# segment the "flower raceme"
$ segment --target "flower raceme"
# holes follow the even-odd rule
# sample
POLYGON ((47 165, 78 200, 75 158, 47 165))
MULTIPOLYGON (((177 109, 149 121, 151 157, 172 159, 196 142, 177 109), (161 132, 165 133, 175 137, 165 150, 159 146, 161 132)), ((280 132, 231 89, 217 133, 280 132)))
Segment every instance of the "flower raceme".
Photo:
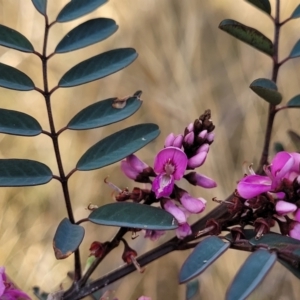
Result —
MULTIPOLYGON (((177 237, 182 238, 191 234, 191 229, 187 221, 190 214, 196 214, 200 213, 205 209, 206 201, 202 198, 194 198, 186 191, 177 186, 177 182, 183 178, 193 185, 208 188, 216 187, 215 181, 194 171, 185 174, 187 170, 192 170, 199 167, 205 162, 210 146, 214 139, 214 126, 210 118, 210 111, 206 111, 202 116, 186 127, 183 134, 169 134, 165 140, 164 149, 160 150, 155 157, 153 168, 144 163, 133 154, 129 156, 121 162, 121 168, 124 174, 129 178, 138 182, 151 183, 151 189, 148 193, 145 189, 140 195, 145 195, 145 198, 139 197, 137 201, 136 197, 132 198, 136 193, 130 192, 126 192, 126 197, 120 195, 115 198, 119 201, 123 201, 131 199, 137 202, 147 199, 147 204, 151 204, 155 202, 160 202, 161 207, 173 215, 178 222, 179 226, 176 231, 177 237), (149 178, 154 176, 154 180, 149 178)), ((164 233, 151 230, 147 230, 145 236, 153 240, 158 238, 164 233)))
POLYGON ((240 196, 247 200, 263 196, 266 192, 268 195, 268 199, 274 203, 274 217, 279 224, 280 228, 285 228, 281 230, 283 234, 289 234, 292 238, 300 239, 300 210, 298 202, 300 187, 299 181, 300 175, 300 153, 291 153, 284 151, 277 153, 269 165, 264 168, 266 176, 257 175, 252 172, 253 174, 247 176, 240 180, 237 186, 237 191, 240 196), (290 214, 294 214, 294 220, 291 220, 287 215, 290 214), (287 224, 284 227, 283 224, 287 224))

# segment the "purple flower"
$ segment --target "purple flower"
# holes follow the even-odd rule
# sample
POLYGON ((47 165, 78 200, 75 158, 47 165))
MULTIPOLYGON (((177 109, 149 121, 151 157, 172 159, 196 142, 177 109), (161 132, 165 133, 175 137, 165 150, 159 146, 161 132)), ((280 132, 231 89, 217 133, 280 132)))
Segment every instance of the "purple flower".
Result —
POLYGON ((266 192, 271 192, 269 191, 278 192, 275 188, 278 188, 281 182, 285 178, 291 178, 292 173, 294 178, 296 177, 296 169, 299 173, 299 154, 293 153, 291 154, 287 152, 283 151, 276 154, 271 163, 265 170, 267 176, 254 175, 250 175, 243 178, 238 184, 237 189, 240 196, 246 199, 252 198, 266 192))
POLYGON ((178 222, 179 224, 183 224, 187 222, 187 219, 186 215, 183 211, 183 210, 178 207, 178 206, 174 204, 172 200, 168 199, 164 199, 162 202, 163 208, 168 212, 173 215, 178 222))
POLYGON ((183 139, 183 135, 180 134, 176 136, 174 133, 170 133, 165 140, 165 142, 164 146, 167 147, 175 147, 180 148, 182 147, 183 139))
POLYGON ((297 210, 297 206, 295 204, 280 200, 281 201, 277 201, 275 208, 279 216, 282 216, 296 211, 297 210))
POLYGON ((178 228, 176 230, 176 234, 179 239, 182 239, 191 234, 192 234, 191 228, 189 224, 187 223, 182 223, 184 224, 180 224, 178 228))
POLYGON ((295 239, 296 239, 300 240, 300 223, 295 221, 291 222, 291 223, 289 227, 289 236, 295 239))
POLYGON ((126 176, 131 179, 136 180, 137 176, 142 173, 144 169, 148 168, 148 165, 146 164, 133 154, 131 154, 124 160, 121 163, 121 169, 126 176))
POLYGON ((3 300, 18 300, 31 299, 27 294, 19 290, 14 288, 13 284, 8 281, 5 273, 5 269, 4 267, 0 267, 0 299, 3 300))
POLYGON ((202 198, 197 199, 192 197, 192 196, 187 193, 183 193, 183 194, 180 199, 180 201, 182 205, 188 212, 193 213, 195 214, 200 213, 205 209, 206 205, 206 200, 202 198))
POLYGON ((188 168, 190 169, 194 169, 201 166, 205 161, 207 156, 207 152, 203 151, 204 152, 200 152, 192 157, 188 160, 188 168))
POLYGON ((152 184, 152 190, 155 192, 156 198, 164 197, 168 197, 172 193, 174 186, 174 180, 180 180, 183 176, 186 169, 188 160, 186 155, 183 151, 178 148, 174 147, 167 147, 159 152, 156 157, 154 163, 154 170, 158 175, 154 180, 152 184))
POLYGON ((196 186, 200 186, 206 188, 213 188, 217 186, 216 182, 210 178, 198 173, 194 172, 191 172, 185 175, 184 174, 184 178, 191 184, 196 186))

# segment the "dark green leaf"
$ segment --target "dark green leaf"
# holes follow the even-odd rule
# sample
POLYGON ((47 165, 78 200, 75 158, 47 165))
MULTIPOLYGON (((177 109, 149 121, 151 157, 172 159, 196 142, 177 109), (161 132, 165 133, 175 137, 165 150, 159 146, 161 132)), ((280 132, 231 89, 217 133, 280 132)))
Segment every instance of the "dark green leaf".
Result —
POLYGON ((215 236, 211 236, 206 238, 197 245, 193 251, 186 260, 181 268, 179 275, 179 282, 182 283, 186 282, 192 279, 200 274, 216 260, 220 256, 229 248, 230 244, 228 243, 224 243, 222 240, 215 236))
POLYGON ((240 40, 252 46, 258 50, 261 51, 270 56, 272 56, 274 52, 274 48, 272 43, 270 39, 269 39, 260 32, 253 28, 244 25, 236 21, 228 19, 221 22, 219 26, 220 29, 226 32, 240 40))
POLYGON ((291 130, 290 131, 289 129, 288 134, 293 143, 295 147, 297 152, 300 152, 300 136, 295 132, 291 130))
POLYGON ((38 11, 39 12, 43 15, 46 15, 47 4, 47 0, 32 0, 33 4, 38 11))
POLYGON ((31 44, 27 38, 17 31, 15 30, 0 24, 0 45, 10 48, 11 48, 24 52, 33 52, 34 50, 33 46, 31 44))
POLYGON ((299 4, 294 11, 291 16, 292 19, 295 19, 300 17, 300 4, 299 4))
POLYGON ((293 107, 300 108, 300 95, 297 95, 295 96, 291 99, 288 101, 287 106, 289 107, 293 107))
POLYGON ((143 124, 137 125, 124 129, 109 136, 100 141, 90 148, 80 159, 77 164, 77 169, 82 171, 86 171, 100 168, 109 165, 118 161, 124 158, 140 149, 146 145, 158 136, 160 132, 158 126, 155 124, 150 123, 148 124, 143 124))
POLYGON ((79 85, 83 84, 105 77, 118 71, 124 68, 133 62, 137 58, 137 54, 135 50, 131 48, 122 48, 109 51, 98 55, 88 59, 78 64, 65 73, 61 79, 58 84, 61 87, 70 87, 79 85))
POLYGON ((50 169, 45 165, 39 162, 31 160, 21 159, 0 159, 0 186, 3 187, 31 186, 44 184, 48 182, 52 179, 52 173, 50 169))
POLYGON ((271 6, 269 1, 267 0, 245 0, 248 2, 265 12, 270 15, 271 11, 271 6))
POLYGON ((89 20, 82 24, 81 24, 72 30, 60 41, 55 50, 56 53, 63 53, 79 49, 93 44, 101 41, 107 38, 113 34, 118 28, 114 20, 110 19, 102 18, 98 18, 100 19, 95 19, 89 20))
POLYGON ((293 266, 287 262, 281 259, 278 259, 278 261, 294 275, 299 279, 300 279, 300 269, 297 268, 293 266))
POLYGON ((96 9, 100 6, 107 2, 107 0, 83 0, 85 1, 79 0, 72 0, 67 4, 66 4, 62 10, 60 12, 56 20, 58 22, 65 22, 73 20, 89 13, 96 9))
POLYGON ((67 127, 73 130, 82 130, 100 127, 103 126, 120 121, 127 118, 137 111, 141 107, 142 101, 137 97, 131 97, 127 99, 126 106, 121 109, 114 108, 112 105, 117 98, 112 98, 97 102, 85 108, 72 118, 67 127))
POLYGON ((10 66, 0 63, 0 86, 6 88, 15 90, 26 91, 33 90, 35 86, 31 79, 25 74, 22 72, 10 66))
POLYGON ((169 230, 176 229, 178 225, 176 220, 171 214, 160 208, 154 207, 147 205, 137 203, 123 202, 116 202, 102 206, 95 210, 90 214, 88 218, 91 222, 102 225, 123 227, 144 229, 155 230, 169 230))
POLYGON ((265 250, 257 250, 248 257, 248 258, 236 275, 228 290, 227 289, 226 298, 228 300, 240 300, 244 299, 250 295, 261 282, 270 270, 276 261, 276 253, 270 253, 265 250))
POLYGON ((84 228, 79 225, 73 224, 69 221, 70 220, 66 218, 62 220, 57 229, 54 237, 53 246, 56 259, 63 259, 69 257, 74 251, 78 249, 84 237, 85 232, 84 228))
POLYGON ((196 280, 191 281, 186 284, 186 300, 192 300, 195 296, 199 296, 199 289, 200 285, 199 284, 199 280, 196 279, 196 280))
POLYGON ((273 105, 276 105, 280 103, 282 99, 282 95, 277 91, 277 88, 276 83, 268 79, 262 78, 260 78, 255 80, 251 83, 250 88, 259 96, 269 103, 273 105))
POLYGON ((279 142, 275 142, 273 148, 274 148, 274 152, 277 153, 283 151, 285 151, 283 144, 279 142))
POLYGON ((0 109, 0 132, 10 134, 24 136, 34 136, 39 134, 43 131, 39 123, 32 117, 24 113, 16 111, 3 109, 0 109))
POLYGON ((291 58, 296 58, 300 56, 300 39, 295 45, 292 50, 289 56, 291 58))

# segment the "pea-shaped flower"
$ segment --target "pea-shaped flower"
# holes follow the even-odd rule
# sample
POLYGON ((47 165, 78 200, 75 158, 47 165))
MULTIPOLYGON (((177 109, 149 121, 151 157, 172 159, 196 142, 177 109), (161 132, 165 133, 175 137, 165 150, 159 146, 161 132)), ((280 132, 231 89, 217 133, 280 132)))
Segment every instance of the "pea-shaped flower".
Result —
POLYGON ((167 147, 162 150, 156 155, 154 163, 154 170, 158 175, 154 180, 152 184, 152 189, 157 197, 155 198, 168 197, 172 193, 174 186, 174 180, 180 180, 183 176, 185 172, 187 167, 188 159, 186 155, 183 151, 176 147, 167 147))

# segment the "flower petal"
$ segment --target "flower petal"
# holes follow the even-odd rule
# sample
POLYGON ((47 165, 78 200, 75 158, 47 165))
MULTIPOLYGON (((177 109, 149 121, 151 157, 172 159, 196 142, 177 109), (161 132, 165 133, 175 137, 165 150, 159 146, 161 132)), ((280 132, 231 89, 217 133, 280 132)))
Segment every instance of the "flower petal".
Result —
POLYGON ((173 144, 174 147, 180 148, 182 147, 183 139, 183 134, 182 136, 181 134, 177 136, 174 141, 173 144))
POLYGON ((121 169, 126 176, 131 179, 135 180, 139 174, 140 173, 135 170, 135 168, 134 170, 131 166, 127 161, 128 160, 125 160, 121 161, 121 169))
POLYGON ((201 152, 192 157, 188 160, 188 166, 190 169, 194 169, 201 166, 205 161, 207 156, 207 152, 201 152))
POLYGON ((173 202, 172 200, 166 200, 163 205, 163 208, 168 212, 173 215, 180 225, 181 224, 186 223, 186 217, 183 211, 178 208, 173 202))
POLYGON ((155 194, 157 199, 163 197, 168 197, 172 193, 174 186, 174 180, 172 175, 170 176, 164 173, 159 175, 153 180, 152 187, 152 192, 153 190, 155 194))
POLYGON ((292 167, 294 163, 294 159, 292 156, 292 155, 285 151, 281 151, 276 154, 272 161, 271 168, 271 173, 274 179, 281 180, 286 173, 289 172, 292 167))
POLYGON ((300 240, 300 223, 298 222, 292 222, 290 231, 289 232, 290 237, 300 240))
POLYGON ((176 137, 174 133, 171 133, 166 137, 164 145, 166 147, 173 146, 173 141, 174 143, 175 137, 176 137))
POLYGON ((185 224, 180 224, 179 226, 176 230, 176 234, 179 239, 182 239, 191 234, 192 234, 191 228, 188 223, 183 223, 185 224))
POLYGON ((189 181, 188 182, 192 184, 192 185, 199 186, 206 188, 213 188, 217 186, 216 182, 210 178, 196 172, 191 172, 185 175, 184 174, 184 178, 189 181))
POLYGON ((295 212, 297 210, 297 206, 295 204, 280 200, 280 201, 277 202, 275 208, 279 216, 285 215, 289 213, 295 212))
POLYGON ((175 180, 180 180, 183 176, 187 166, 187 162, 188 160, 186 155, 183 151, 178 148, 174 147, 168 147, 163 149, 156 155, 154 163, 154 168, 155 172, 159 174, 164 173, 166 172, 165 167, 168 163, 174 166, 173 176, 175 180))
POLYGON ((126 159, 126 160, 134 170, 135 170, 139 173, 142 173, 144 169, 148 168, 149 166, 138 158, 138 157, 133 154, 130 154, 126 159))
POLYGON ((270 178, 266 176, 254 175, 249 175, 240 180, 237 186, 237 190, 240 196, 246 199, 252 198, 261 194, 265 192, 267 192, 271 190, 271 185, 272 183, 270 178))
POLYGON ((196 214, 196 213, 200 213, 204 210, 206 206, 205 203, 206 201, 204 200, 205 202, 202 202, 201 199, 197 199, 192 197, 192 196, 187 193, 184 193, 180 199, 180 201, 184 208, 190 212, 196 214))

